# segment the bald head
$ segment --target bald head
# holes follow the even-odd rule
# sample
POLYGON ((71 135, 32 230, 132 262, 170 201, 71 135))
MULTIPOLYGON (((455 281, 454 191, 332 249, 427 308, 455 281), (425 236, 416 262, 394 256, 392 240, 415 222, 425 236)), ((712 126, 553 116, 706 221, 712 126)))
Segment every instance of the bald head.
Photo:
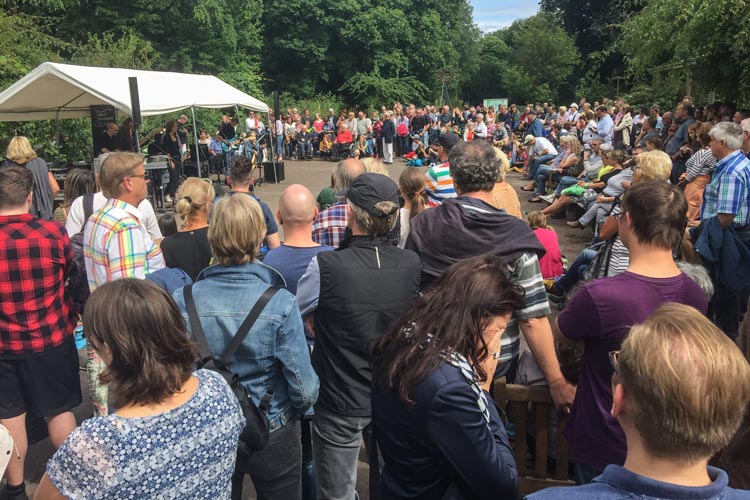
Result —
POLYGON ((279 202, 279 215, 284 224, 305 224, 312 223, 316 215, 317 210, 315 198, 308 188, 299 184, 294 184, 287 187, 282 193, 279 202))
POLYGON ((357 158, 349 158, 339 162, 334 172, 334 182, 336 191, 341 191, 349 188, 355 178, 365 172, 364 166, 362 164, 357 158))

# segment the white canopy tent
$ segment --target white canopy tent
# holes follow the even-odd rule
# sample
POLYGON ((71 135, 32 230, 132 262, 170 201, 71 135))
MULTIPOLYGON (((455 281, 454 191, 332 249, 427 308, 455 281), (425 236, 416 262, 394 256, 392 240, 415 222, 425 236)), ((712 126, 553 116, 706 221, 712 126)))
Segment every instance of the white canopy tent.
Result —
POLYGON ((47 62, 42 64, 0 94, 0 121, 23 121, 55 119, 81 118, 90 116, 90 105, 112 105, 119 111, 128 115, 132 114, 128 81, 128 77, 138 77, 141 114, 146 116, 170 113, 189 108, 222 108, 238 106, 253 111, 268 113, 269 109, 267 105, 213 76, 164 72, 79 66, 47 62))

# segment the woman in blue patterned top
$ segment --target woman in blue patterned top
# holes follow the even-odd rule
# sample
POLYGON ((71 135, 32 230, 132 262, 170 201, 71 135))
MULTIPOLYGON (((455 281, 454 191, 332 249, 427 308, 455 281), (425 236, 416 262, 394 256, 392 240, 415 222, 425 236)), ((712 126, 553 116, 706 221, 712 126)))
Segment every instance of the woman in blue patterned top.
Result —
POLYGON ((49 462, 35 498, 46 499, 229 499, 231 494, 230 480, 235 463, 238 439, 244 420, 238 402, 223 378, 215 372, 204 370, 192 371, 198 353, 187 337, 185 323, 175 303, 162 289, 146 280, 123 279, 100 286, 88 299, 84 320, 89 341, 108 366, 99 377, 109 386, 110 402, 118 410, 108 416, 89 419, 71 434, 49 462))

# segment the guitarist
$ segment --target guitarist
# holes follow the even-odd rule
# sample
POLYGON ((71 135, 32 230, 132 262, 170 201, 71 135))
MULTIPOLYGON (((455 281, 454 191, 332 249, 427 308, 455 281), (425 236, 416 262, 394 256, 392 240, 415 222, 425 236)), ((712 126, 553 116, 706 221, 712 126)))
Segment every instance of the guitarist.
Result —
POLYGON ((221 138, 224 157, 225 176, 228 176, 230 163, 234 152, 232 148, 233 144, 236 140, 236 127, 239 121, 235 116, 231 118, 227 115, 222 115, 222 119, 219 128, 219 132, 218 136, 221 138))

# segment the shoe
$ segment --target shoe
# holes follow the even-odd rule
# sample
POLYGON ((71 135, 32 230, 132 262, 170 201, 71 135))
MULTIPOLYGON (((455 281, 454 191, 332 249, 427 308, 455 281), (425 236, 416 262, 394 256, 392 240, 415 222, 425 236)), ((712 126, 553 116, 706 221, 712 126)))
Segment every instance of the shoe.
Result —
POLYGON ((523 191, 529 192, 534 190, 536 186, 535 183, 531 183, 531 184, 524 186, 523 185, 520 189, 523 191))
POLYGON ((520 173, 524 172, 522 171, 524 170, 520 167, 514 167, 516 166, 509 168, 509 171, 520 173))
POLYGON ((554 202, 555 198, 555 194, 553 192, 552 194, 546 195, 540 195, 539 198, 549 204, 551 204, 554 202))
POLYGON ((564 302, 566 293, 555 284, 547 291, 547 293, 549 300, 555 303, 560 303, 564 302))
POLYGON ((531 203, 539 203, 543 200, 542 199, 540 195, 535 195, 537 196, 534 196, 528 200, 531 203))
POLYGON ((572 228, 583 229, 587 226, 582 225, 577 219, 576 221, 574 221, 566 222, 567 225, 572 228))
POLYGON ((6 485, 0 491, 0 500, 28 500, 28 496, 25 492, 25 489, 17 493, 11 494, 8 490, 6 485))
POLYGON ((165 198, 165 202, 171 204, 174 202, 174 201, 171 195, 166 195, 165 198))

